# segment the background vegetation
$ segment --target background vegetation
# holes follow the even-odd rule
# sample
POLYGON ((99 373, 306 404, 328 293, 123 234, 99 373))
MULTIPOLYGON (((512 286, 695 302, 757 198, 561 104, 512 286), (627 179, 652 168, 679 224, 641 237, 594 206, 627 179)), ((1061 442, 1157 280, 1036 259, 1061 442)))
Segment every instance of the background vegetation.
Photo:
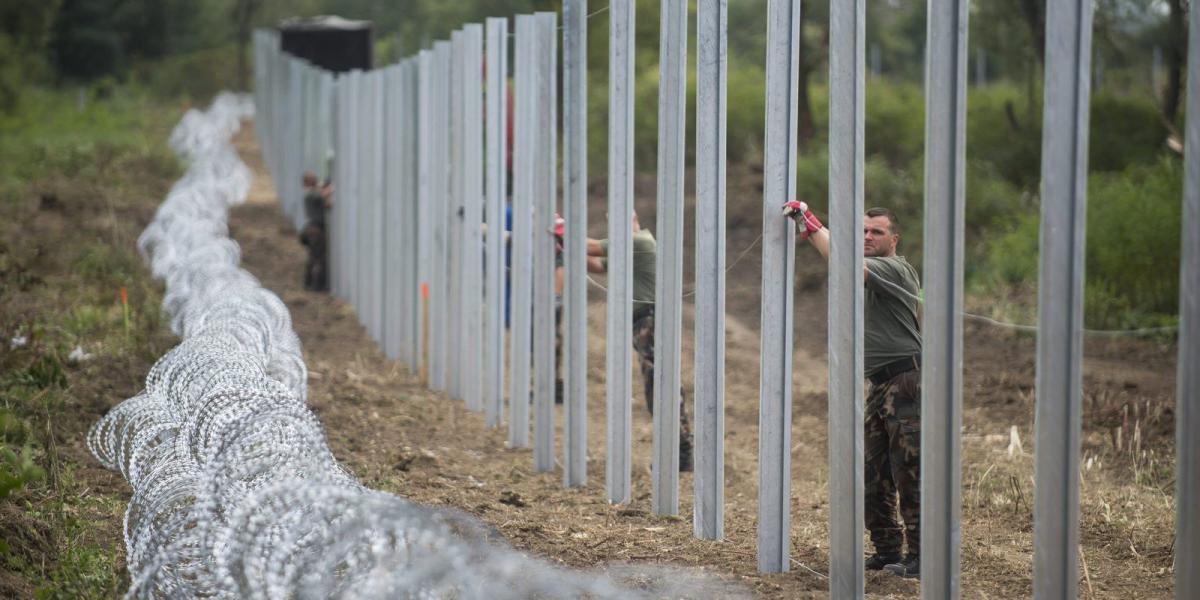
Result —
POLYGON ((161 289, 142 265, 133 243, 173 181, 183 172, 164 142, 181 110, 149 94, 129 89, 69 91, 35 87, 23 89, 19 111, 0 115, 0 598, 114 598, 127 587, 121 527, 128 491, 119 475, 102 470, 87 454, 85 433, 114 398, 129 397, 141 388, 147 369, 173 343, 160 310, 161 289))

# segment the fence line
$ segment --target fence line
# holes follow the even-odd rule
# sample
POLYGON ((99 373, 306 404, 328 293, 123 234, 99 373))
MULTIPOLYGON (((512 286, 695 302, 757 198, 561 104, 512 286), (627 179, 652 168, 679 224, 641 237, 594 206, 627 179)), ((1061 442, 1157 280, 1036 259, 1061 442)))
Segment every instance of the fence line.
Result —
MULTIPOLYGON (((302 169, 316 168, 339 183, 329 220, 333 293, 351 303, 388 355, 428 372, 428 385, 485 412, 490 427, 504 423, 503 392, 507 389, 509 446, 528 447, 532 424, 535 470, 554 469, 555 328, 554 217, 557 201, 558 19, 555 13, 516 16, 511 37, 505 19, 489 19, 484 26, 470 24, 394 67, 336 77, 280 53, 277 35, 259 34, 255 47, 259 134, 287 214, 298 227, 304 220, 299 183, 302 169), (504 222, 507 38, 514 41, 511 233, 504 222), (501 327, 511 320, 508 349, 501 327)), ((1049 29, 1070 32, 1048 40, 1044 139, 1042 245, 1038 325, 1035 589, 1039 598, 1071 595, 1077 586, 1079 414, 1087 115, 1091 14, 1083 0, 1049 5, 1049 29)), ((933 0, 928 17, 926 210, 927 250, 922 429, 924 455, 922 540, 926 550, 923 596, 950 599, 959 595, 959 531, 963 322, 962 297, 967 2, 963 0, 933 0)), ((862 242, 857 223, 863 208, 864 1, 831 4, 830 129, 830 193, 832 236, 829 315, 830 591, 836 598, 863 596, 863 337, 862 242)), ((779 203, 795 195, 795 117, 799 0, 769 1, 763 239, 758 565, 762 572, 786 571, 790 564, 790 437, 794 231, 778 214, 779 203)), ((704 0, 698 5, 697 168, 695 536, 719 540, 723 534, 723 342, 724 212, 725 0, 704 0)), ((653 512, 678 513, 679 408, 680 368, 687 4, 672 0, 662 4, 659 158, 653 512)), ((634 6, 632 0, 613 0, 609 7, 609 124, 606 495, 613 504, 631 501, 631 381, 633 162, 634 6)), ((586 484, 586 248, 586 19, 606 9, 589 13, 585 0, 568 0, 562 28, 566 295, 564 485, 586 484)), ((1200 267, 1195 228, 1184 226, 1179 340, 1176 594, 1190 598, 1200 586, 1200 550, 1195 542, 1199 422, 1200 267)), ((1184 194, 1186 224, 1200 215, 1200 161, 1189 161, 1184 194)), ((1200 114, 1200 35, 1189 46, 1189 109, 1200 114)), ((1200 121, 1187 126, 1188 157, 1200 143, 1200 121)))

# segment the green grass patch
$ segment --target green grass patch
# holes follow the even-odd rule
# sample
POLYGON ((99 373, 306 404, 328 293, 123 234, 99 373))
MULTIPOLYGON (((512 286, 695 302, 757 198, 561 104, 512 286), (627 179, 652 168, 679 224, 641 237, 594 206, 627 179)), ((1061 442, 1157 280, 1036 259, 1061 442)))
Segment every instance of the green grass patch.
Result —
POLYGON ((82 444, 88 429, 109 408, 138 391, 151 364, 174 343, 160 307, 162 291, 137 256, 135 240, 182 169, 165 144, 181 109, 135 88, 116 88, 81 99, 76 91, 27 90, 22 112, 0 117, 0 321, 0 461, 0 563, 11 576, 0 577, 0 597, 35 598, 109 598, 119 596, 126 584, 122 520, 129 490, 119 475, 103 470, 82 444), (122 306, 120 289, 125 288, 129 306, 122 306))

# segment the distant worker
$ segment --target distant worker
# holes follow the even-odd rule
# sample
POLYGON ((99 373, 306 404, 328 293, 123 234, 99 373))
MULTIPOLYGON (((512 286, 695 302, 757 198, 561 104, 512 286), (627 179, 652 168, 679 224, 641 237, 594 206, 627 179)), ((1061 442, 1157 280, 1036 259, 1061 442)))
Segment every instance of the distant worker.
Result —
MULTIPOLYGON (((638 356, 643 380, 646 405, 652 415, 654 411, 655 324, 654 320, 656 265, 656 241, 650 231, 642 229, 635 212, 632 223, 633 289, 632 345, 638 356)), ((680 389, 680 410, 679 471, 691 471, 693 466, 692 439, 688 417, 684 408, 683 393, 680 389)), ((607 273, 608 240, 597 240, 589 238, 587 242, 588 270, 595 273, 607 273)))
POLYGON ((316 173, 307 170, 302 177, 305 191, 304 204, 306 222, 301 232, 300 240, 308 249, 308 258, 305 266, 304 286, 307 291, 328 291, 328 258, 327 254, 328 236, 326 225, 326 213, 331 206, 332 184, 319 185, 316 173))
MULTIPOLYGON (((885 570, 907 578, 919 578, 920 532, 920 482, 921 336, 918 315, 920 284, 916 270, 897 251, 900 235, 896 216, 887 208, 870 208, 864 216, 864 283, 865 287, 864 344, 865 375, 871 383, 864 411, 864 489, 865 521, 876 553, 864 563, 867 570, 885 570), (903 525, 897 519, 897 496, 903 525), (907 555, 901 556, 902 546, 907 540, 907 555)), ((783 211, 803 228, 800 234, 828 260, 831 234, 803 202, 793 201, 785 204, 783 211)))
POLYGON ((563 345, 562 330, 563 292, 565 279, 564 252, 565 220, 556 212, 554 219, 553 231, 555 238, 555 335, 556 344, 555 348, 556 390, 555 400, 556 404, 562 404, 564 400, 564 383, 562 377, 563 370, 561 357, 563 345))

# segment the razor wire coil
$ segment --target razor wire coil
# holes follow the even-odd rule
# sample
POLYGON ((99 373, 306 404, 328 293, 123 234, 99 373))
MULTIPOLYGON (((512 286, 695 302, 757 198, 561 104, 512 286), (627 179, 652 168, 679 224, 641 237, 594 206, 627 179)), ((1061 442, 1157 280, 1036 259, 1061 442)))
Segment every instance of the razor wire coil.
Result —
MULTIPOLYGON (((134 490, 123 523, 131 585, 126 598, 412 598, 637 597, 649 592, 629 589, 607 576, 567 571, 515 552, 476 520, 457 512, 420 506, 394 495, 367 489, 339 464, 328 447, 322 426, 306 405, 307 371, 286 305, 240 266, 241 249, 228 235, 227 211, 247 197, 252 175, 228 142, 254 108, 248 97, 220 94, 206 112, 188 111, 173 132, 168 143, 190 164, 137 242, 154 276, 165 280, 164 308, 182 342, 159 359, 146 376, 145 390, 114 407, 89 430, 87 447, 105 467, 121 472, 134 490)), ((677 589, 685 579, 662 577, 677 589)))

